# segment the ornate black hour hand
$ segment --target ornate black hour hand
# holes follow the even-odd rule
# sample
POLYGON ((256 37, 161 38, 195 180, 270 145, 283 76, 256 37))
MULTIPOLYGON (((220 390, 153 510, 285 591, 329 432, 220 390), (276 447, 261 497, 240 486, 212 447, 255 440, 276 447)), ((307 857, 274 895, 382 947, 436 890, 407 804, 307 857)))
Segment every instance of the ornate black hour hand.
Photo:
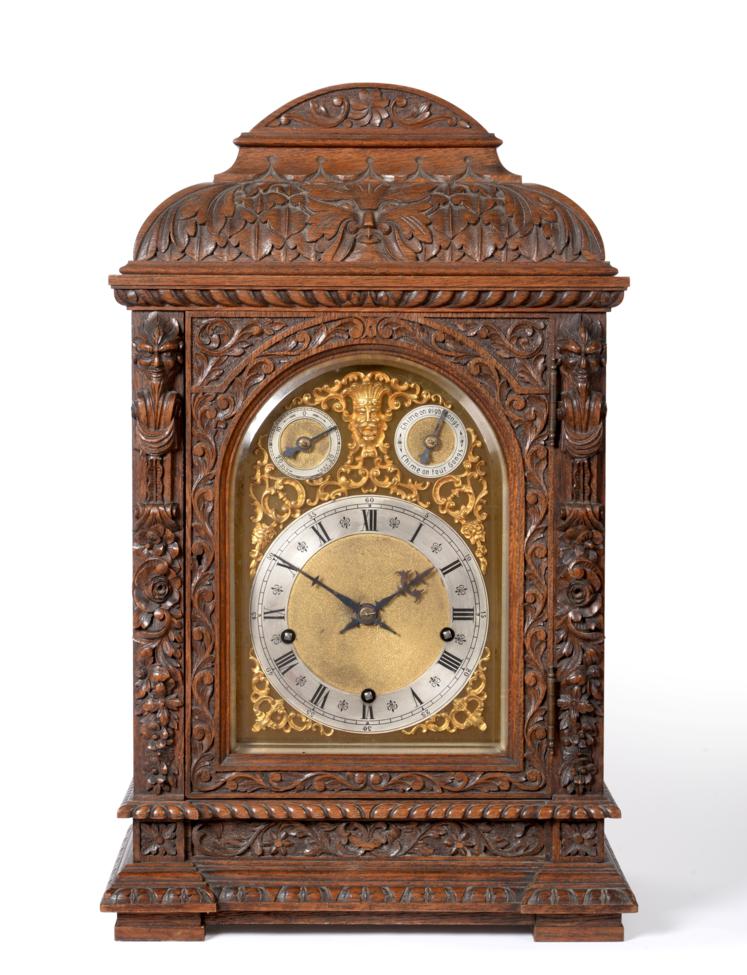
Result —
POLYGON ((311 437, 299 437, 296 442, 296 446, 288 447, 283 450, 283 456, 292 459, 302 452, 308 452, 315 443, 335 430, 334 425, 311 437))
POLYGON ((309 579, 313 586, 317 586, 331 594, 347 607, 351 609, 357 615, 361 608, 361 604, 347 596, 337 591, 323 582, 319 576, 314 576, 284 559, 278 556, 272 556, 279 565, 299 574, 309 579))
POLYGON ((448 410, 444 408, 432 432, 425 439, 425 448, 421 454, 419 459, 422 464, 429 464, 431 461, 432 451, 440 445, 440 435, 444 425, 448 410))
POLYGON ((361 611, 338 632, 344 633, 364 625, 370 625, 379 627, 395 635, 400 636, 394 629, 378 617, 378 614, 373 614, 373 618, 366 616, 365 611, 370 611, 374 609, 373 605, 364 604, 361 608, 361 611))

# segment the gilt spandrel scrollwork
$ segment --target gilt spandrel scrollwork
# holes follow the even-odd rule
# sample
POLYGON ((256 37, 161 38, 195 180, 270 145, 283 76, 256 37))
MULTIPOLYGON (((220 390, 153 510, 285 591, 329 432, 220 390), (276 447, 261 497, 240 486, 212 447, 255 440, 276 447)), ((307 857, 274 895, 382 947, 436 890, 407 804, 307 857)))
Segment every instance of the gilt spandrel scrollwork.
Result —
POLYGON ((486 646, 477 667, 463 690, 451 703, 449 707, 438 712, 418 724, 403 730, 404 735, 414 736, 428 732, 453 734, 458 731, 472 728, 480 732, 487 731, 487 726, 484 717, 487 700, 487 667, 491 657, 491 650, 486 646))
MULTIPOLYGON (((292 405, 313 405, 339 414, 349 431, 347 458, 327 475, 305 482, 281 476, 269 458, 265 437, 256 445, 251 490, 252 539, 249 571, 252 576, 268 545, 284 525, 303 511, 330 500, 356 493, 384 493, 418 503, 424 508, 435 506, 442 515, 446 515, 471 545, 484 573, 488 567, 485 528, 488 488, 481 443, 472 429, 468 429, 469 449, 461 471, 430 482, 409 478, 393 460, 387 431, 395 411, 429 402, 447 406, 441 395, 382 371, 352 371, 295 399, 292 405)), ((277 694, 263 672, 253 648, 249 650, 252 673, 250 698, 254 716, 253 732, 268 729, 290 733, 312 730, 329 737, 334 731, 294 710, 277 694)), ((486 650, 465 689, 445 710, 404 732, 452 732, 469 728, 485 731, 486 669, 490 651, 486 650)))
POLYGON ((136 317, 133 344, 134 382, 134 445, 142 467, 136 465, 134 525, 133 625, 135 684, 135 714, 143 755, 137 764, 138 789, 159 794, 177 791, 181 779, 179 735, 183 700, 183 659, 182 530, 176 485, 169 460, 177 449, 182 398, 180 393, 183 340, 179 316, 154 312, 136 317))
MULTIPOLYGON (((377 317, 327 314, 293 322, 287 329, 258 343, 242 368, 228 369, 219 346, 203 345, 225 377, 210 387, 195 385, 192 395, 192 543, 194 556, 192 579, 192 783, 201 793, 227 789, 241 793, 289 794, 302 793, 336 794, 371 790, 380 794, 459 795, 517 790, 534 793, 547 783, 546 675, 547 671, 547 438, 548 408, 546 319, 480 319, 433 314, 422 318, 387 315, 377 317), (213 693, 216 658, 215 544, 216 480, 220 447, 230 426, 253 402, 262 383, 312 349, 348 349, 353 345, 391 346, 404 356, 437 358, 445 369, 463 370, 490 400, 500 402, 522 453, 525 475, 524 602, 524 767, 518 771, 443 772, 337 771, 230 771, 220 767, 213 693), (519 348, 520 356, 511 355, 511 346, 519 348)), ((229 335, 243 336, 258 326, 255 318, 231 318, 229 335)), ((194 327, 210 331, 215 318, 197 319, 194 327)))

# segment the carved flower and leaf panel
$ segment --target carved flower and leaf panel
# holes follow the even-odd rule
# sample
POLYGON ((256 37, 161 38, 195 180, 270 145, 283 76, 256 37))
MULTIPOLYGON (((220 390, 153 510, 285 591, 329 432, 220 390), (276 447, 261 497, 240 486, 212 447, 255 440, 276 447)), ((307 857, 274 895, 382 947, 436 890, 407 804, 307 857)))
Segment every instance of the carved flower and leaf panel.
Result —
POLYGON ((546 850, 545 826, 537 823, 466 822, 453 820, 430 822, 317 822, 313 823, 277 822, 201 823, 192 828, 192 851, 194 856, 242 858, 316 857, 374 858, 391 859, 405 857, 515 857, 542 856, 546 850))
POLYGON ((560 379, 558 408, 560 454, 558 524, 555 668, 557 673, 561 760, 559 778, 561 788, 571 794, 582 794, 601 786, 601 731, 603 712, 603 652, 604 518, 602 472, 605 405, 603 378, 605 348, 603 322, 598 316, 574 315, 561 320, 557 339, 560 379))
POLYGON ((548 526, 548 452, 547 321, 539 319, 519 319, 367 317, 353 316, 264 319, 227 317, 193 320, 193 387, 191 392, 192 568, 191 599, 192 655, 192 785, 201 792, 222 790, 261 793, 373 791, 380 792, 460 793, 472 791, 541 790, 548 784, 547 758, 548 526), (432 355, 448 370, 469 375, 489 400, 499 402, 516 435, 523 459, 525 476, 524 603, 524 767, 519 773, 494 770, 433 772, 389 771, 228 771, 220 767, 214 694, 216 659, 217 597, 215 520, 221 447, 229 431, 260 394, 260 385, 309 353, 366 344, 389 346, 417 360, 432 355))
POLYGON ((183 653, 183 467, 180 437, 183 395, 183 315, 153 312, 135 314, 133 335, 134 501, 134 575, 133 579, 136 752, 135 788, 138 793, 170 794, 183 790, 183 718, 184 696, 183 653))

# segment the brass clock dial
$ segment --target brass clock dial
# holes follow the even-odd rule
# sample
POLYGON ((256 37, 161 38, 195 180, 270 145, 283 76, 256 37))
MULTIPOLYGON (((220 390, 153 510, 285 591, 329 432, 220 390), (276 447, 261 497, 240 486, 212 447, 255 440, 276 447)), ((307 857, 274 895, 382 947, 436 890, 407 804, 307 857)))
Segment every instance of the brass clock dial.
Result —
POLYGON ((394 438, 395 449, 400 463, 411 473, 419 477, 438 478, 453 472, 464 460, 468 447, 468 436, 463 423, 453 410, 437 404, 428 404, 411 410, 399 421, 394 438))
POLYGON ((250 598, 252 640, 261 664, 275 690, 291 705, 325 726, 349 732, 370 733, 398 731, 417 723, 448 704, 468 682, 483 653, 488 625, 488 601, 484 579, 466 542, 444 520, 414 504, 391 497, 351 496, 325 503, 298 518, 274 539, 258 567, 250 598))
POLYGON ((272 463, 285 475, 300 479, 307 479, 322 476, 331 470, 339 457, 341 446, 341 436, 337 424, 327 413, 314 407, 300 406, 282 413, 274 423, 269 434, 268 449, 272 463))

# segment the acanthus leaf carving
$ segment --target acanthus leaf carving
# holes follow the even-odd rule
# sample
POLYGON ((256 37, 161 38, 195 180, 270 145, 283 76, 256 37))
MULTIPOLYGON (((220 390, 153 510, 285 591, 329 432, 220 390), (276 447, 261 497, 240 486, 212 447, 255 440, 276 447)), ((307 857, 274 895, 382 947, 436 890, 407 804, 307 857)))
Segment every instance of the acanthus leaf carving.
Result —
POLYGON ((474 172, 471 158, 465 157, 461 174, 429 174, 419 159, 413 172, 392 179, 377 172, 371 157, 362 172, 350 177, 327 172, 322 159, 314 172, 301 176, 279 173, 271 156, 264 171, 242 182, 209 184, 190 190, 162 209, 142 233, 134 256, 140 261, 215 263, 247 262, 258 263, 400 262, 479 263, 604 262, 603 244, 591 221, 577 206, 547 187, 497 181, 493 175, 474 172))

